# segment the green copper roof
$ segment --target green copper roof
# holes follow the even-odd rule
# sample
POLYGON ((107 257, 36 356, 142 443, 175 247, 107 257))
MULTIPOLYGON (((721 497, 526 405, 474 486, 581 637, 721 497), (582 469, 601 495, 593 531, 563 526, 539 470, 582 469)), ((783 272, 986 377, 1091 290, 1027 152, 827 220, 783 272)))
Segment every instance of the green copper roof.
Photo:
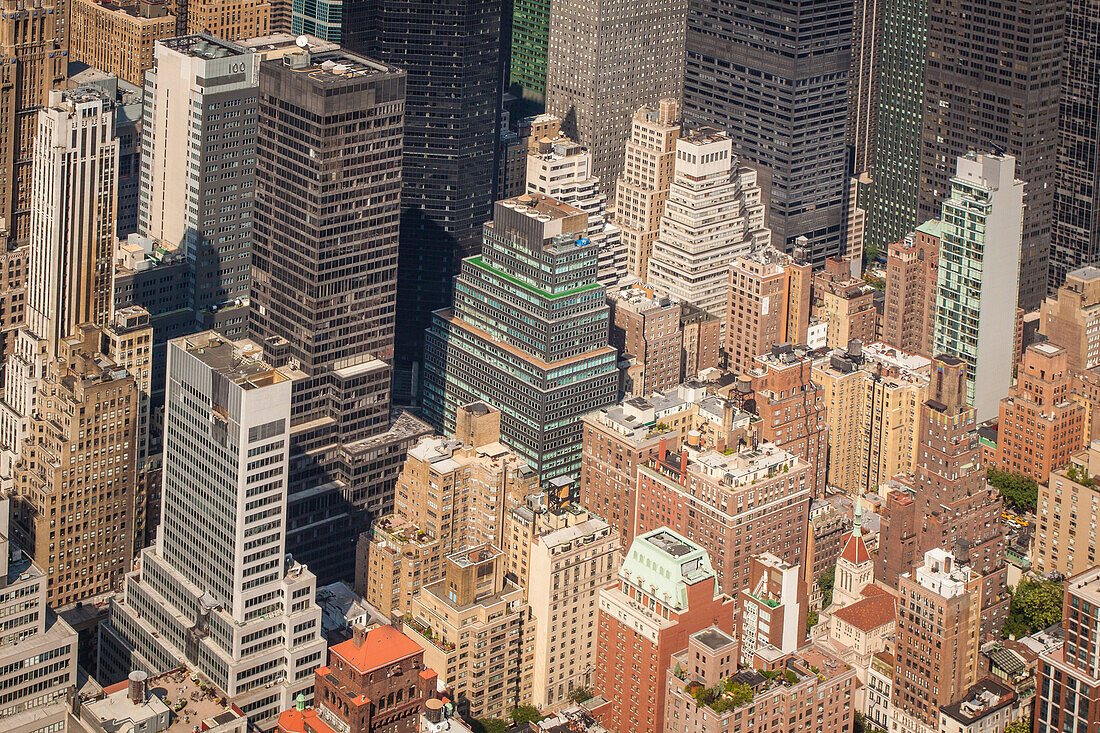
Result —
POLYGON ((661 602, 674 609, 684 609, 688 608, 687 593, 688 586, 715 576, 708 554, 703 548, 668 528, 661 528, 638 536, 634 540, 619 573, 661 602))
POLYGON ((942 221, 939 219, 932 219, 923 223, 916 227, 916 230, 928 235, 939 238, 941 236, 942 228, 942 221))

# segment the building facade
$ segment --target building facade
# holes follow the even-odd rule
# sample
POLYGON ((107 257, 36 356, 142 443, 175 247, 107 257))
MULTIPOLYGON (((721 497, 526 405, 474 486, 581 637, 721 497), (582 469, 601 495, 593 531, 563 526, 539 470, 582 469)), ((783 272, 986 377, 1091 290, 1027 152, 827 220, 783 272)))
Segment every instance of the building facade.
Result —
POLYGON ((90 0, 70 0, 68 34, 69 49, 72 59, 113 74, 131 84, 142 87, 144 72, 154 66, 154 46, 157 40, 176 36, 176 18, 168 13, 167 3, 142 0, 118 4, 94 2, 90 0))
POLYGON ((1096 565, 1096 543, 1082 535, 1080 528, 1088 527, 1100 517, 1100 496, 1091 479, 1100 473, 1100 444, 1093 442, 1083 450, 1075 452, 1066 464, 1051 471, 1047 479, 1039 484, 1037 503, 1033 561, 1036 570, 1044 574, 1055 572, 1070 577, 1096 565))
POLYGON ((486 223, 482 255, 465 259, 457 282, 454 308, 437 312, 425 339, 428 369, 425 375, 424 416, 445 431, 454 431, 457 406, 483 400, 501 411, 501 440, 528 461, 544 482, 579 472, 580 416, 613 402, 617 390, 616 351, 607 345, 609 310, 602 286, 596 282, 597 247, 587 236, 587 215, 576 208, 544 196, 526 195, 496 203, 494 221, 486 223), (537 271, 524 262, 542 262, 537 271))
POLYGON ((1042 303, 1038 328, 1041 335, 1066 350, 1068 368, 1075 373, 1100 367, 1100 268, 1086 266, 1067 273, 1063 283, 1057 284, 1057 291, 1042 303))
POLYGON ((1037 733, 1051 733, 1059 730, 1086 729, 1100 724, 1100 670, 1097 663, 1097 636, 1093 633, 1100 609, 1100 571, 1094 568, 1080 573, 1067 581, 1063 605, 1063 627, 1065 631, 1065 641, 1053 650, 1042 653, 1039 657, 1036 679, 1037 691, 1033 727, 1037 733))
POLYGON ((920 225, 901 240, 887 245, 885 301, 882 341, 906 352, 931 358, 936 315, 937 283, 941 228, 941 222, 937 219, 920 225))
POLYGON ((668 298, 655 296, 650 288, 632 286, 613 292, 609 300, 612 310, 610 344, 619 351, 620 359, 632 358, 623 389, 624 394, 641 397, 676 387, 681 381, 682 334, 680 329, 681 321, 681 306, 668 298))

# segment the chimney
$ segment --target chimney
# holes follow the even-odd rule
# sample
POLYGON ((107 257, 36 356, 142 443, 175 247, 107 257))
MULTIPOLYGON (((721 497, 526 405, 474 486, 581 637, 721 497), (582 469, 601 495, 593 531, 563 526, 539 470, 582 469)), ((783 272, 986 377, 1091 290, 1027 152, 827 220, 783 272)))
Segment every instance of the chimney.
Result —
POLYGON ((661 439, 659 446, 659 461, 663 463, 665 461, 667 454, 667 448, 666 439, 661 439))
POLYGON ((366 627, 361 624, 354 624, 352 630, 352 639, 355 647, 361 647, 365 641, 367 633, 366 627))
POLYGON ((136 705, 141 705, 145 703, 147 673, 139 670, 131 672, 128 677, 128 695, 131 701, 136 705))
POLYGON ((688 451, 686 447, 684 447, 681 452, 680 469, 680 482, 682 485, 686 485, 686 476, 688 461, 688 451))

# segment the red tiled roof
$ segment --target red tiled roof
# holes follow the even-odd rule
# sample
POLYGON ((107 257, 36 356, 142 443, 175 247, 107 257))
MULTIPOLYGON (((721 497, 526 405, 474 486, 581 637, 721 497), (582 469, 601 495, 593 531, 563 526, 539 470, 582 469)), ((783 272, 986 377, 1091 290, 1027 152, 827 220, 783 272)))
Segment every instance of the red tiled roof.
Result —
POLYGON ((870 560, 870 556, 862 537, 862 534, 858 528, 846 535, 842 551, 840 557, 858 565, 870 560))
POLYGON ((353 639, 340 643, 329 650, 344 660, 361 673, 366 673, 409 657, 422 651, 421 647, 392 626, 379 626, 367 632, 362 645, 357 647, 353 639))
POLYGON ((325 721, 321 719, 317 712, 312 708, 301 711, 293 708, 280 714, 276 729, 278 733, 336 733, 325 721))
POLYGON ((878 628, 895 620, 896 616, 895 600, 890 594, 867 597, 835 612, 837 618, 865 632, 878 628))
POLYGON ((861 596, 866 597, 879 596, 883 595, 892 596, 889 592, 875 585, 867 585, 861 592, 861 596))

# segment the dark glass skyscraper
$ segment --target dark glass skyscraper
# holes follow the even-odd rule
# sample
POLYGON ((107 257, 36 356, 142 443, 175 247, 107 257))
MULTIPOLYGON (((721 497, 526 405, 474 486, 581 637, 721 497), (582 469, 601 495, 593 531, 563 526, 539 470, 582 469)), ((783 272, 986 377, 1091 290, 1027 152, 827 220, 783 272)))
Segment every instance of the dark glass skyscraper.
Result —
POLYGON ((408 75, 405 115, 401 229, 398 283, 396 393, 400 399, 416 387, 408 379, 422 352, 424 328, 429 324, 432 311, 450 305, 453 277, 462 258, 480 251, 481 225, 490 218, 505 67, 507 34, 501 31, 506 0, 354 0, 345 6, 345 46, 403 69, 408 75))
POLYGON ((513 7, 510 69, 509 80, 512 85, 517 85, 521 88, 523 97, 542 101, 546 96, 547 55, 551 1, 547 0, 514 0, 513 7))
POLYGON ((810 254, 815 264, 840 253, 847 177, 846 135, 854 3, 843 0, 763 0, 753 3, 730 3, 723 0, 694 0, 688 8, 683 116, 688 125, 713 125, 728 132, 740 157, 760 168, 760 184, 768 189, 767 225, 772 229, 772 243, 789 251, 801 235, 810 240, 810 254))
MULTIPOLYGON (((925 68, 922 160, 919 187, 919 222, 939 216, 942 202, 949 197, 957 159, 969 151, 988 152, 996 145, 1017 158, 1016 176, 1026 182, 1023 247, 1020 272, 1019 306, 1029 310, 1038 306, 1046 293, 1058 143, 1057 136, 1063 48, 1064 6, 1060 0, 1014 0, 998 4, 996 12, 985 0, 928 0, 928 47, 925 68)), ((903 236, 910 228, 903 228, 896 236, 903 236)))
POLYGON ((260 64, 251 332, 272 365, 290 367, 293 377, 287 549, 325 580, 351 576, 356 534, 366 528, 363 515, 392 511, 392 487, 405 450, 427 426, 406 415, 391 423, 389 394, 393 353, 405 75, 400 69, 340 50, 316 53, 303 49, 260 64))
POLYGON ((1100 262, 1100 215, 1098 197, 1100 190, 1100 21, 1100 11, 1096 0, 1070 0, 1065 7, 1064 57, 1066 65, 1062 79, 1058 138, 1057 183, 1055 189, 1049 276, 1049 287, 1056 288, 1063 284, 1067 273, 1081 266, 1100 262))

